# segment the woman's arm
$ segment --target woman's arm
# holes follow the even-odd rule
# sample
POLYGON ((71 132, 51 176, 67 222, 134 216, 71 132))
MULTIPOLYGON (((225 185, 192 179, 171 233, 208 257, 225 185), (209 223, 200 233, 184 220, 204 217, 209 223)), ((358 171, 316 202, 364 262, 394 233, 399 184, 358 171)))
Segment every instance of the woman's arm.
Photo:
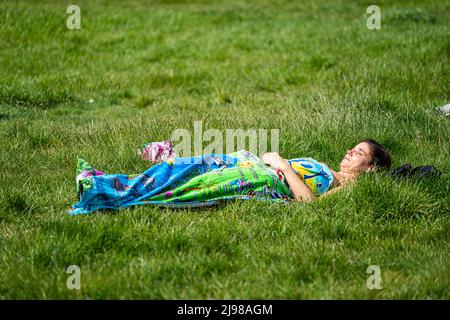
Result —
POLYGON ((287 161, 282 158, 276 153, 265 153, 262 158, 265 163, 269 165, 278 170, 281 170, 285 177, 295 197, 295 201, 308 201, 313 200, 317 197, 310 190, 305 183, 301 180, 287 161))
POLYGON ((299 177, 292 168, 288 163, 288 167, 279 168, 283 173, 295 197, 296 201, 309 201, 314 200, 317 196, 311 192, 309 188, 299 177))

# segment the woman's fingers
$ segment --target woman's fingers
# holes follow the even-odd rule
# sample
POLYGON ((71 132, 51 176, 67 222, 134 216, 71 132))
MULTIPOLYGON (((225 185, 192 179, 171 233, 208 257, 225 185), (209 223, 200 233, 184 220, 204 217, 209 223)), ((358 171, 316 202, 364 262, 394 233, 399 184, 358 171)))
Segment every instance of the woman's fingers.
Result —
POLYGON ((266 153, 262 156, 263 160, 264 158, 267 159, 272 159, 277 158, 279 157, 278 153, 272 152, 270 153, 266 153))
POLYGON ((270 152, 272 153, 267 153, 262 156, 262 159, 265 164, 267 164, 276 169, 280 169, 286 167, 288 164, 279 154, 275 152, 270 152))
POLYGON ((270 164, 272 161, 272 159, 270 155, 266 154, 265 153, 262 157, 263 162, 267 164, 270 164))

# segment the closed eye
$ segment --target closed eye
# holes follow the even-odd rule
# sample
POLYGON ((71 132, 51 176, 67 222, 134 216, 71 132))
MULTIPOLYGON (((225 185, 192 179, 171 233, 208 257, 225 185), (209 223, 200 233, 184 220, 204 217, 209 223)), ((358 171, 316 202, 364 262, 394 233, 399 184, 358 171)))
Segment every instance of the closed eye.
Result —
POLYGON ((367 155, 366 154, 366 152, 360 148, 358 148, 358 155, 363 156, 367 155))

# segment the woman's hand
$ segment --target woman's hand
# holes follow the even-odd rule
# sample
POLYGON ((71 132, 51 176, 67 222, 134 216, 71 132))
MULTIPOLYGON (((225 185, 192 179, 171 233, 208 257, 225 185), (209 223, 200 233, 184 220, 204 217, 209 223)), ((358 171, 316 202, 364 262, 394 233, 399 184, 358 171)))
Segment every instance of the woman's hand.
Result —
POLYGON ((275 169, 283 171, 287 170, 290 166, 288 162, 282 158, 279 154, 275 152, 270 152, 272 153, 267 153, 262 156, 262 159, 264 163, 269 165, 275 169))
POLYGON ((280 156, 278 153, 267 153, 262 156, 262 160, 267 164, 278 170, 282 171, 292 192, 294 196, 297 201, 307 201, 314 200, 316 197, 309 188, 300 178, 295 172, 288 162, 282 158, 280 156))

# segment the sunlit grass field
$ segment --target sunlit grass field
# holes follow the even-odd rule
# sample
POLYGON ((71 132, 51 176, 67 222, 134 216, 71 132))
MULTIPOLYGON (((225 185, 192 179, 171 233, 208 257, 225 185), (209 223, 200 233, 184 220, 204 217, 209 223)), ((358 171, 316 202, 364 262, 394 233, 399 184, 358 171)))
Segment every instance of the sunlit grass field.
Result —
POLYGON ((81 30, 69 30, 66 26, 68 1, 1 1, 0 10, 0 299, 450 299, 450 142, 450 119, 436 113, 435 108, 450 101, 449 30, 450 5, 444 1, 377 1, 381 11, 381 30, 369 30, 366 26, 368 1, 75 1, 81 10, 81 30), (184 128, 192 132, 194 121, 202 121, 203 129, 280 129, 279 152, 285 158, 312 157, 336 169, 346 150, 364 137, 379 140, 391 153, 394 164, 435 165, 444 175, 423 181, 396 181, 387 176, 364 175, 355 185, 312 203, 276 204, 252 201, 236 202, 214 208, 173 210, 147 206, 117 211, 103 211, 84 216, 69 216, 66 210, 77 201, 75 175, 77 155, 107 173, 140 173, 148 167, 135 153, 143 143, 170 139, 174 130, 184 128), (370 264, 380 266, 383 288, 370 290, 366 286, 370 264), (81 272, 81 290, 71 290, 66 286, 69 265, 79 265, 81 272))

